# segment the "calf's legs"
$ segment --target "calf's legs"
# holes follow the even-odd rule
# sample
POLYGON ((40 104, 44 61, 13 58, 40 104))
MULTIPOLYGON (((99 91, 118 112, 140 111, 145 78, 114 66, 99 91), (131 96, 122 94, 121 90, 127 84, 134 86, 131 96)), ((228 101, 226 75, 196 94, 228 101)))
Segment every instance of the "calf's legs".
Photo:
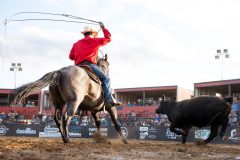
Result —
POLYGON ((218 135, 218 131, 219 125, 213 125, 215 126, 211 126, 211 129, 209 137, 205 140, 204 141, 205 144, 209 143, 211 141, 218 135))

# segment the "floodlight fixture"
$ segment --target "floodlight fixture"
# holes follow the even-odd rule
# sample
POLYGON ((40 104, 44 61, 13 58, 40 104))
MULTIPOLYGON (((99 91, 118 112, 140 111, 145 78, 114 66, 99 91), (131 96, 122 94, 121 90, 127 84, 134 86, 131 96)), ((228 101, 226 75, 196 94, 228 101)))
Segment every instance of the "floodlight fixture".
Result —
POLYGON ((219 59, 221 57, 219 55, 215 55, 215 59, 219 59))
POLYGON ((230 58, 230 55, 229 54, 225 54, 225 58, 230 58))
POLYGON ((223 80, 223 59, 226 58, 230 58, 230 56, 228 52, 228 49, 222 49, 224 50, 218 49, 217 50, 217 54, 215 55, 215 59, 220 59, 220 56, 222 61, 221 72, 221 80, 223 80))
POLYGON ((228 49, 223 49, 223 52, 226 54, 228 54, 228 49))
POLYGON ((21 63, 11 63, 10 71, 14 71, 15 72, 14 75, 14 86, 16 89, 16 83, 17 71, 21 71, 24 69, 21 67, 21 63))
POLYGON ((218 48, 217 53, 221 53, 221 50, 219 49, 218 48))

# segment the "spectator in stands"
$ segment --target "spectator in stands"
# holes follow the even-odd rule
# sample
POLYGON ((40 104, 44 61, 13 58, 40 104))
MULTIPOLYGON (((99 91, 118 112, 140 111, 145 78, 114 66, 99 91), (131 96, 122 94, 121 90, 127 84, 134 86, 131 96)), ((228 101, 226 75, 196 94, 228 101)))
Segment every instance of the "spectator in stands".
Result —
POLYGON ((71 122, 70 124, 73 125, 79 125, 80 123, 80 116, 76 115, 72 117, 71 122))
POLYGON ((40 124, 40 120, 39 116, 33 116, 33 118, 31 120, 31 124, 40 124))
POLYGON ((46 124, 46 121, 47 115, 48 114, 44 113, 43 112, 42 117, 40 120, 41 120, 41 124, 46 124))
POLYGON ((155 125, 159 125, 160 123, 160 115, 159 114, 155 114, 154 123, 155 125))
POLYGON ((128 117, 129 121, 129 125, 135 125, 136 117, 136 113, 133 111, 132 111, 130 112, 129 113, 128 117))
POLYGON ((163 114, 160 114, 160 125, 163 126, 170 126, 170 123, 168 119, 167 115, 163 114))
POLYGON ((8 123, 12 124, 16 122, 16 117, 17 119, 18 115, 16 111, 14 112, 12 109, 8 114, 7 119, 8 117, 8 123))
POLYGON ((35 107, 35 105, 36 107, 35 102, 32 101, 31 104, 32 107, 35 107))
POLYGON ((239 118, 240 114, 240 104, 239 97, 234 97, 233 100, 232 108, 231 113, 229 117, 230 117, 231 121, 230 123, 235 123, 235 120, 236 122, 239 118))
POLYGON ((238 97, 236 98, 236 102, 237 108, 236 106, 237 110, 236 112, 238 116, 239 119, 240 117, 240 97, 238 97))
POLYGON ((49 114, 47 114, 47 116, 45 120, 46 124, 51 124, 55 123, 53 117, 51 113, 49 114))
POLYGON ((229 115, 229 125, 234 126, 238 125, 237 124, 237 114, 235 112, 231 112, 229 115))
POLYGON ((1 124, 6 122, 7 115, 6 115, 3 111, 0 116, 0 122, 1 124))
POLYGON ((137 102, 137 106, 138 104, 139 106, 143 105, 143 102, 141 98, 138 98, 137 102))
POLYGON ((83 116, 82 118, 82 122, 81 122, 80 126, 87 126, 88 124, 88 117, 87 116, 83 116))
POLYGON ((40 120, 41 122, 43 114, 40 112, 39 111, 37 116, 40 120))
POLYGON ((27 101, 27 105, 26 103, 25 107, 32 107, 32 105, 30 101, 27 101))
POLYGON ((233 99, 232 110, 231 111, 235 113, 238 111, 239 102, 238 101, 237 97, 234 97, 233 99))

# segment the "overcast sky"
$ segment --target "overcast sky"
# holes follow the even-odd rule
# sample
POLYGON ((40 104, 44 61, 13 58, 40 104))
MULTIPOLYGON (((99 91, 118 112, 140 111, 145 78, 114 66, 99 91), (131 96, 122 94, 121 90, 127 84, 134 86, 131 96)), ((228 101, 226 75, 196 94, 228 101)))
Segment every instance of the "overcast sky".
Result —
MULTIPOLYGON (((68 58, 69 52, 74 42, 83 37, 80 32, 87 24, 41 21, 15 22, 9 22, 5 27, 3 21, 15 13, 20 12, 39 12, 64 13, 98 21, 102 21, 112 34, 112 41, 107 45, 101 48, 102 52, 108 53, 110 64, 110 75, 113 88, 121 88, 144 87, 178 85, 184 88, 193 90, 193 84, 198 82, 215 81, 223 79, 236 79, 240 77, 240 0, 146 0, 45 0, 2 0, 0 7, 0 17, 1 21, 0 30, 0 62, 1 66, 0 71, 0 88, 14 88, 14 72, 9 71, 12 62, 21 62, 23 67, 23 72, 17 72, 17 86, 40 79, 46 73, 73 64, 68 58), (217 49, 229 49, 230 59, 223 59, 223 76, 222 73, 222 59, 214 59, 217 49)), ((41 18, 64 19, 63 17, 33 14, 23 14, 12 17, 12 19, 41 18)), ((90 25, 98 30, 100 26, 90 25)))

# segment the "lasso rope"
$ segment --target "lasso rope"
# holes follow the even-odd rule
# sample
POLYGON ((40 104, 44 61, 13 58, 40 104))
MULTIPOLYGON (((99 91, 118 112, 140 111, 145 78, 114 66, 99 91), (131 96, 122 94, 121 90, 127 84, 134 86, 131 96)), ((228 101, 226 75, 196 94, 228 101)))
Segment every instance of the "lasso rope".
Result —
POLYGON ((11 22, 12 21, 30 21, 37 20, 54 21, 71 22, 74 23, 82 23, 95 25, 99 25, 100 23, 100 22, 93 20, 88 19, 76 16, 67 14, 52 13, 46 12, 18 12, 13 14, 8 18, 7 18, 4 20, 4 24, 7 25, 7 23, 11 22), (67 18, 74 19, 76 20, 67 20, 57 19, 45 18, 47 19, 43 18, 29 18, 17 19, 13 19, 14 16, 20 15, 22 14, 39 14, 44 15, 57 16, 61 16, 67 18), (81 21, 75 21, 77 20, 83 20, 81 21), (89 22, 86 22, 87 21, 89 22))

